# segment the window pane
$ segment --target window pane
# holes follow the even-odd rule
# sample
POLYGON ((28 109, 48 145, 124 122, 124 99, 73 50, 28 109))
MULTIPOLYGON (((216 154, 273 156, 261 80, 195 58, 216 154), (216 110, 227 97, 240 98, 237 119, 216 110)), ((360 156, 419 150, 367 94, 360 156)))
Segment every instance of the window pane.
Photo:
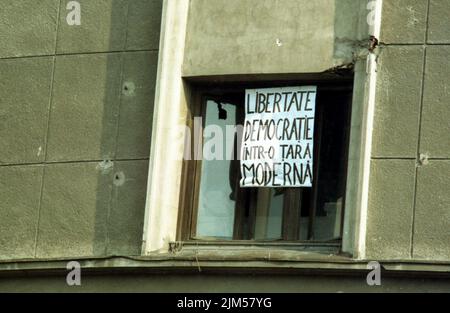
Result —
POLYGON ((226 130, 227 125, 235 126, 236 112, 236 107, 231 104, 218 104, 212 101, 207 101, 206 110, 204 121, 203 144, 204 142, 203 158, 201 168, 201 178, 198 213, 197 228, 197 237, 216 237, 224 239, 232 239, 233 235, 234 218, 235 200, 233 200, 231 182, 230 177, 231 155, 227 156, 226 153, 227 147, 233 147, 234 143, 234 136, 227 137, 226 130))
POLYGON ((277 240, 282 238, 282 226, 283 204, 283 194, 279 192, 274 188, 258 188, 256 221, 255 226, 255 240, 277 240))
POLYGON ((347 91, 346 92, 323 93, 318 100, 323 104, 324 109, 322 113, 322 125, 320 131, 320 155, 318 177, 318 190, 316 202, 316 210, 314 220, 314 224, 313 239, 323 241, 337 239, 341 238, 341 225, 343 210, 343 203, 345 194, 347 155, 346 157, 348 132, 350 113, 351 93, 347 91))
POLYGON ((203 157, 200 168, 200 182, 196 188, 198 195, 195 239, 249 240, 270 241, 334 241, 341 238, 341 232, 345 193, 348 139, 348 130, 350 121, 351 89, 346 88, 325 90, 318 88, 314 140, 314 179, 312 188, 240 188, 239 183, 240 178, 239 161, 235 156, 239 154, 240 144, 234 131, 235 125, 243 125, 245 89, 238 89, 207 101, 202 115, 203 121, 203 157))

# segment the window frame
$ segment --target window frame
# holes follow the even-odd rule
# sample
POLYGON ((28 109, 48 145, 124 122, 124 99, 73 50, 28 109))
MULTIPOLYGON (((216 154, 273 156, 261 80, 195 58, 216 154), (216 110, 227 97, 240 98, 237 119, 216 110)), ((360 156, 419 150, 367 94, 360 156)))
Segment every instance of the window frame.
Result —
MULTIPOLYGON (((317 75, 308 70, 298 69, 294 72, 279 71, 257 72, 237 72, 239 73, 206 71, 188 75, 183 72, 186 50, 187 25, 189 9, 189 1, 180 0, 175 2, 164 2, 161 26, 161 36, 158 63, 158 70, 156 82, 151 142, 141 255, 146 256, 169 253, 171 245, 176 242, 177 236, 182 165, 182 157, 184 144, 180 138, 180 128, 167 125, 182 126, 186 121, 186 113, 191 93, 190 83, 194 81, 247 80, 277 79, 309 76, 313 78, 317 75)), ((354 70, 354 79, 349 151, 349 161, 346 190, 346 203, 342 244, 342 252, 354 259, 364 259, 366 255, 368 220, 369 190, 371 170, 372 140, 377 92, 377 56, 374 52, 364 53, 359 51, 352 66, 354 70)), ((365 7, 361 6, 359 22, 358 38, 366 38, 367 32, 376 38, 380 38, 382 0, 377 0, 374 24, 368 27, 366 20, 367 14, 365 7)), ((323 67, 323 73, 334 74, 344 67, 323 67)), ((304 257, 299 255, 295 260, 300 260, 304 257)))
MULTIPOLYGON (((201 160, 183 160, 181 177, 179 207, 177 225, 176 240, 186 246, 209 246, 220 247, 253 246, 302 250, 325 251, 340 254, 342 249, 346 205, 347 181, 350 143, 350 137, 352 106, 353 100, 351 96, 348 112, 345 140, 344 156, 345 162, 343 175, 344 179, 343 183, 345 187, 342 205, 342 211, 340 223, 341 238, 335 241, 311 240, 291 240, 292 233, 299 230, 299 225, 285 224, 285 221, 297 216, 299 221, 300 210, 289 210, 283 209, 282 226, 282 234, 283 240, 276 241, 272 240, 243 240, 195 239, 198 210, 199 190, 201 174, 201 160)), ((204 126, 196 133, 194 129, 194 117, 204 117, 205 113, 207 100, 216 97, 220 97, 230 92, 252 88, 260 88, 305 85, 317 85, 319 91, 340 89, 347 90, 353 96, 354 80, 354 71, 348 70, 343 72, 336 76, 331 78, 325 75, 316 79, 299 79, 254 81, 218 82, 211 81, 191 82, 189 88, 191 93, 188 99, 187 126, 190 131, 191 140, 185 140, 185 144, 190 144, 190 150, 194 156, 203 146, 195 146, 195 143, 202 143, 201 139, 204 126)), ((314 177, 318 177, 320 148, 314 147, 314 177)), ((312 201, 317 201, 317 186, 319 179, 313 180, 312 201)), ((308 218, 308 224, 312 223, 315 216, 315 204, 309 208, 312 218, 308 218)), ((314 132, 314 140, 320 144, 321 130, 314 132)), ((320 108, 318 117, 321 118, 322 108, 320 108)), ((312 225, 308 225, 308 231, 312 231, 312 225)), ((316 125, 323 125, 322 121, 316 125)))

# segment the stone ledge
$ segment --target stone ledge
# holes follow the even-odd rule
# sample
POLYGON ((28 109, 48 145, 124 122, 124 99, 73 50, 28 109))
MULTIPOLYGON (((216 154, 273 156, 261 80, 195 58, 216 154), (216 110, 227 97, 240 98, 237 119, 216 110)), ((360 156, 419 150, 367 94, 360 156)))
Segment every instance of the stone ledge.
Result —
MULTIPOLYGON (((285 256, 274 255, 267 259, 267 252, 256 255, 252 257, 237 254, 233 257, 210 252, 189 251, 180 253, 157 254, 150 256, 115 256, 96 258, 82 258, 76 259, 80 264, 83 271, 94 274, 104 274, 121 272, 126 273, 134 272, 141 273, 165 273, 169 272, 173 274, 194 272, 211 273, 225 272, 235 274, 249 273, 256 274, 267 274, 269 269, 271 274, 301 274, 342 275, 346 276, 359 275, 367 272, 367 260, 356 260, 344 256, 328 255, 322 255, 314 253, 297 253, 297 258, 285 256)), ((381 261, 383 275, 402 276, 450 278, 450 262, 431 262, 403 260, 381 261)), ((0 276, 10 276, 49 275, 67 272, 66 264, 73 259, 29 259, 5 261, 0 261, 0 276)))

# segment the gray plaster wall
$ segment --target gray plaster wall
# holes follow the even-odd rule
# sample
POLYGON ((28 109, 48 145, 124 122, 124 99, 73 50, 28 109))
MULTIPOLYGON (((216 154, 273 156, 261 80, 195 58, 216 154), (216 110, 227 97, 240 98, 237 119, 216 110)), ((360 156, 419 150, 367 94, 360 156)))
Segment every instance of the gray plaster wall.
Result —
POLYGON ((187 77, 198 76, 240 74, 320 73, 336 67, 340 67, 353 62, 355 52, 361 43, 365 46, 368 38, 365 21, 365 2, 349 0, 243 0, 190 0, 185 55, 183 69, 183 75, 187 77), (361 25, 361 16, 364 21, 361 25))
POLYGON ((154 94, 158 54, 162 0, 79 0, 81 7, 81 25, 67 25, 68 0, 26 0, 14 1, 0 0, 0 147, 0 259, 56 258, 78 256, 139 255, 141 247, 154 94))
MULTIPOLYGON (((0 66, 0 259, 16 259, 124 254, 139 254, 143 219, 161 11, 161 0, 81 0, 81 26, 69 26, 66 22, 66 0, 30 0, 12 1, 0 0, 0 43, 0 66)), ((450 2, 446 0, 385 0, 378 58, 378 77, 374 127, 366 247, 367 257, 371 259, 412 259, 438 261, 450 261, 450 107, 449 103, 450 49, 450 2)), ((346 65, 354 59, 353 51, 365 40, 361 26, 361 16, 365 16, 365 5, 356 5, 354 0, 191 0, 183 76, 272 73, 315 73, 346 65), (262 38, 257 43, 251 38, 262 38)))
POLYGON ((375 259, 410 259, 440 261, 450 261, 450 106, 449 102, 450 92, 450 31, 450 20, 447 15, 450 10, 450 2, 446 0, 384 0, 382 24, 378 62, 378 80, 374 127, 368 219, 367 246, 367 257, 375 259))

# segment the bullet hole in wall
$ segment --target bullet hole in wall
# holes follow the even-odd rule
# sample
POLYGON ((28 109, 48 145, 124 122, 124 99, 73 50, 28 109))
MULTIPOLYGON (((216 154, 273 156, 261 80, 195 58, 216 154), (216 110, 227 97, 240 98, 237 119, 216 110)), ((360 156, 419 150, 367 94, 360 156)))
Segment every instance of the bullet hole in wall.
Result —
POLYGON ((114 174, 114 181, 113 181, 115 186, 122 186, 125 182, 125 174, 122 172, 118 172, 114 174))
POLYGON ((127 96, 131 96, 134 95, 135 91, 135 86, 133 82, 124 82, 123 87, 122 93, 127 96))

